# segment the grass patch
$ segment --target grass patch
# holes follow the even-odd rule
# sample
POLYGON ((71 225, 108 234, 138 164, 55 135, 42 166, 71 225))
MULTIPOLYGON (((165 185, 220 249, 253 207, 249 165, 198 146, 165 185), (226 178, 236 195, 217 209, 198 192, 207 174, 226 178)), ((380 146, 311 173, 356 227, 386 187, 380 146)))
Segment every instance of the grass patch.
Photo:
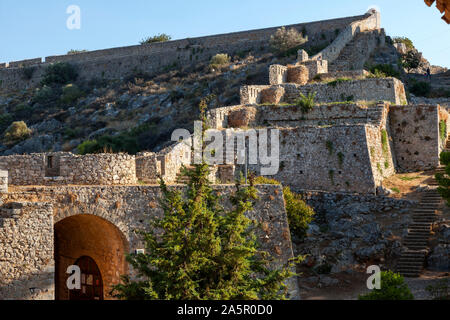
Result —
POLYGON ((402 176, 398 178, 403 181, 411 181, 421 178, 418 176, 411 177, 407 176, 402 176))

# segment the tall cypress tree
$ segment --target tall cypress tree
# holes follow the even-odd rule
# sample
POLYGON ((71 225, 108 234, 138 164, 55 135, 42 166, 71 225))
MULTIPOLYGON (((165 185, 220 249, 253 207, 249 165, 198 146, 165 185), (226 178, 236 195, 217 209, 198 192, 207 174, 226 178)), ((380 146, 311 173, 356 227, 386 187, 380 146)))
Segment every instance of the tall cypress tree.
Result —
MULTIPOLYGON (((122 282, 113 287, 112 293, 119 299, 163 299, 186 300, 285 299, 287 292, 286 280, 295 275, 291 270, 294 264, 302 259, 298 257, 279 269, 268 269, 269 254, 259 249, 255 232, 258 225, 244 214, 253 209, 253 203, 257 198, 257 192, 251 178, 249 187, 236 182, 236 192, 230 197, 233 208, 227 212, 220 203, 220 199, 208 180, 209 166, 205 162, 193 166, 193 170, 183 170, 188 179, 186 192, 167 187, 162 178, 160 184, 162 195, 160 202, 164 213, 162 217, 151 221, 150 231, 139 232, 145 242, 146 254, 129 254, 126 259, 137 272, 139 281, 132 281, 129 276, 122 276, 122 282)), ((207 101, 203 100, 200 105, 201 115, 203 123, 202 142, 204 148, 204 135, 206 128, 206 111, 207 101)))

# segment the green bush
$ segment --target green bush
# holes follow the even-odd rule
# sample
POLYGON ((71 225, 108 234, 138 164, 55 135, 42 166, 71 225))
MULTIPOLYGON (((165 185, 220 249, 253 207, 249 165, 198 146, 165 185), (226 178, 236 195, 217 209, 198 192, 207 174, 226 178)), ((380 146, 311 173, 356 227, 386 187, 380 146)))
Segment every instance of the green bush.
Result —
POLYGON ((381 285, 380 289, 374 289, 369 293, 365 295, 361 295, 357 298, 360 300, 413 300, 414 298, 410 290, 404 281, 404 278, 400 274, 389 271, 381 271, 381 285))
MULTIPOLYGON (((301 238, 305 237, 309 224, 313 221, 313 217, 315 214, 314 210, 304 202, 301 198, 301 196, 291 191, 289 187, 283 187, 283 192, 285 204, 289 225, 291 232, 301 238)), ((281 185, 281 183, 276 180, 263 177, 257 177, 255 180, 255 184, 268 184, 281 185)))
POLYGON ((400 72, 391 64, 378 64, 370 67, 369 70, 373 75, 373 76, 378 78, 391 77, 400 78, 400 72))
POLYGON ((78 75, 76 68, 72 65, 64 62, 59 62, 61 63, 56 63, 49 66, 45 71, 43 78, 41 82, 42 85, 56 85, 54 84, 64 85, 73 82, 77 79, 78 75))
POLYGON ((352 79, 348 78, 338 78, 338 79, 328 82, 327 84, 333 87, 335 87, 339 84, 349 81, 352 81, 352 79))
POLYGON ((23 71, 23 78, 26 80, 30 80, 33 76, 34 72, 36 71, 36 67, 32 66, 27 67, 23 68, 22 73, 23 71))
POLYGON ((401 43, 405 44, 406 48, 410 50, 414 49, 413 41, 406 37, 395 37, 392 39, 393 43, 401 43))
POLYGON ((15 121, 5 130, 4 135, 4 141, 7 143, 16 143, 26 139, 31 135, 31 130, 29 129, 24 121, 15 121))
POLYGON ((88 51, 83 49, 84 50, 81 50, 72 49, 68 51, 67 54, 68 55, 72 55, 81 53, 86 52, 88 51))
POLYGON ((45 104, 57 101, 59 97, 60 90, 56 89, 58 88, 53 88, 46 85, 45 85, 41 88, 36 89, 34 96, 32 98, 32 102, 35 103, 45 104))
POLYGON ((441 141, 445 142, 447 137, 447 127, 446 122, 445 120, 441 120, 439 123, 439 132, 441 141))
POLYGON ((226 54, 216 54, 211 58, 209 66, 216 69, 220 67, 229 63, 230 61, 230 57, 226 54))
POLYGON ((313 93, 309 92, 306 97, 304 94, 300 93, 300 98, 296 101, 296 105, 302 109, 300 110, 304 113, 306 113, 313 109, 315 104, 315 100, 316 92, 313 93))
POLYGON ((84 95, 84 93, 79 89, 77 85, 72 84, 68 84, 62 88, 62 94, 60 99, 62 103, 66 104, 70 104, 77 101, 78 99, 84 95))
POLYGON ((287 51, 294 48, 298 48, 302 45, 307 42, 307 37, 305 37, 294 28, 286 29, 285 27, 277 28, 277 31, 271 37, 269 42, 271 47, 272 51, 278 54, 286 54, 287 51))
POLYGON ((421 96, 426 97, 430 94, 431 90, 431 86, 430 83, 422 81, 416 81, 418 82, 413 82, 412 86, 410 88, 410 92, 414 94, 416 96, 421 96))
POLYGON ((171 40, 171 36, 164 33, 159 34, 154 36, 148 37, 140 41, 140 44, 148 44, 153 43, 170 41, 171 40))

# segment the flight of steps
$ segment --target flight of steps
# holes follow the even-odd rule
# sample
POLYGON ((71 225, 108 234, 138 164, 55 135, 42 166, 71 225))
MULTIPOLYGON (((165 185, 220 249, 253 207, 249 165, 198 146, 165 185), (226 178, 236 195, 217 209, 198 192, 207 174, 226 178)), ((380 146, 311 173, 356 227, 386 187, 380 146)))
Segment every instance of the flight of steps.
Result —
POLYGON ((425 259, 428 252, 428 242, 431 235, 431 231, 432 225, 436 218, 436 213, 441 203, 442 198, 436 189, 431 189, 424 192, 421 200, 418 206, 413 213, 413 221, 408 228, 408 233, 404 240, 403 244, 404 248, 397 266, 397 272, 406 277, 418 277, 422 271, 425 259))
POLYGON ((369 31, 361 32, 355 35, 353 39, 343 48, 339 55, 337 59, 330 63, 329 68, 329 72, 345 71, 352 70, 363 69, 364 65, 377 45, 378 30, 373 31, 369 31))

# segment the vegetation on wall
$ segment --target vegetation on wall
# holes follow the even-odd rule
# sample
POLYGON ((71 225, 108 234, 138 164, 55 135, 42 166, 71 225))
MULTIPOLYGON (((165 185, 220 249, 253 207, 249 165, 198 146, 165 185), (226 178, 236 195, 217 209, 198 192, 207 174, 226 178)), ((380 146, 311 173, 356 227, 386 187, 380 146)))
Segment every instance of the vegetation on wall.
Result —
POLYGON ((438 189, 437 189, 441 196, 446 200, 448 205, 450 205, 450 152, 445 152, 445 151, 440 154, 440 163, 445 166, 445 173, 436 173, 435 177, 439 185, 438 189))
POLYGON ((163 33, 156 35, 147 37, 140 41, 140 44, 149 44, 153 43, 170 41, 172 38, 171 36, 164 33, 163 33))
MULTIPOLYGON (((290 230, 294 234, 298 237, 302 238, 306 236, 309 224, 313 221, 315 213, 313 209, 304 202, 299 194, 293 193, 289 187, 283 187, 283 193, 286 209, 290 230)), ((278 180, 272 179, 260 176, 255 179, 255 184, 269 184, 282 185, 278 180)))
POLYGON ((439 130, 440 140, 445 143, 445 142, 447 138, 447 127, 446 120, 440 120, 439 125, 439 130))
POLYGON ((302 93, 299 93, 300 97, 300 98, 296 100, 296 105, 302 109, 300 110, 304 113, 308 113, 311 109, 312 110, 315 104, 315 102, 316 92, 309 92, 306 96, 302 93))

